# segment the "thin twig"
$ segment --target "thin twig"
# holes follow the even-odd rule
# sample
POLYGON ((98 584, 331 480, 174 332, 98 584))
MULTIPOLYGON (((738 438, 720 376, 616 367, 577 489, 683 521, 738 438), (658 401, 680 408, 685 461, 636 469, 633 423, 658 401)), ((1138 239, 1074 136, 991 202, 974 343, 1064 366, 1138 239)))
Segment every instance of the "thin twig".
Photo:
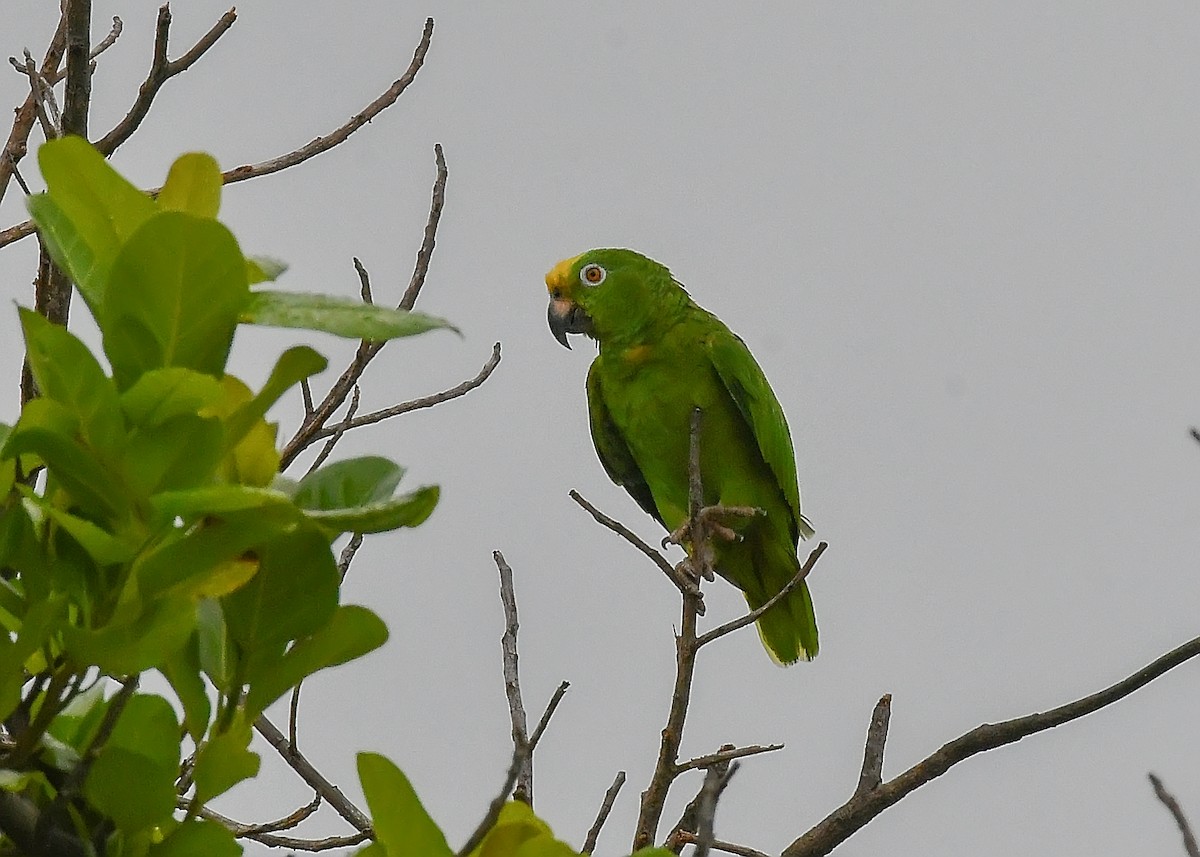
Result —
POLYGON ((963 734, 904 772, 867 793, 853 796, 844 804, 782 851, 782 857, 814 857, 827 854, 885 810, 921 786, 942 775, 953 766, 977 754, 994 749, 1077 719, 1117 702, 1165 673, 1200 654, 1200 636, 1171 651, 1124 679, 1098 692, 1049 710, 992 724, 986 723, 963 734))
MULTIPOLYGON (((504 683, 509 709, 512 738, 515 747, 527 746, 530 742, 526 714, 519 684, 519 657, 517 645, 519 622, 511 569, 500 550, 495 550, 492 555, 499 572, 501 597, 505 618, 504 632, 501 639, 504 683)), ((532 806, 533 788, 532 752, 524 758, 517 777, 513 798, 532 806)))
POLYGON ((431 407, 460 397, 482 385, 497 367, 501 359, 501 343, 494 343, 492 354, 474 377, 446 390, 398 404, 378 411, 355 417, 344 424, 322 428, 312 433, 303 446, 335 434, 379 422, 406 413, 431 407))
POLYGON ((773 744, 769 745, 752 745, 740 747, 726 747, 717 752, 689 760, 678 764, 676 768, 677 773, 682 773, 690 770, 711 768, 718 763, 780 750, 784 748, 784 744, 773 744))
POLYGON ((695 644, 700 647, 753 623, 779 601, 783 599, 807 577, 827 547, 827 543, 822 541, 813 549, 808 558, 789 582, 777 593, 757 608, 738 618, 725 623, 699 636, 695 644))
MULTIPOLYGON (((14 169, 27 152, 28 138, 36 118, 36 101, 32 89, 22 105, 16 109, 9 135, 3 149, 7 158, 0 158, 0 200, 3 199, 14 169)), ((49 80, 59 69, 66 43, 66 11, 64 7, 60 15, 59 22, 47 48, 39 72, 43 78, 49 80)), ((0 234, 0 240, 7 233, 12 230, 6 230, 0 234)), ((32 232, 32 223, 28 222, 29 232, 32 232)))
POLYGON ((882 773, 885 747, 891 711, 891 694, 884 694, 877 703, 873 711, 864 748, 864 758, 859 780, 855 793, 856 797, 878 787, 882 782, 882 773))
POLYGON ((411 83, 423 64, 430 46, 434 25, 433 18, 428 18, 425 24, 423 34, 408 68, 383 94, 344 124, 327 135, 318 137, 307 144, 287 154, 255 164, 239 166, 223 173, 224 183, 229 184, 280 171, 299 164, 336 146, 396 101, 411 83))
POLYGON ((350 540, 342 550, 337 564, 339 575, 339 580, 344 580, 354 556, 363 543, 364 539, 362 533, 354 533, 350 540))
MULTIPOLYGON (((766 853, 750 847, 717 839, 713 839, 710 843, 712 850, 719 851, 744 857, 770 857, 766 853)), ((695 844, 698 840, 698 836, 693 833, 684 831, 679 836, 680 844, 695 844)))
POLYGON ((532 759, 532 753, 539 743, 553 715, 570 685, 569 681, 562 681, 553 694, 529 740, 530 746, 530 756, 532 759))
MULTIPOLYGON (((680 854, 685 844, 693 841, 698 828, 698 819, 703 791, 703 783, 701 789, 686 806, 677 822, 664 842, 665 849, 680 854)), ((714 764, 710 770, 715 770, 720 776, 716 795, 718 799, 723 792, 738 769, 738 763, 723 761, 714 764)), ((734 745, 724 745, 721 750, 732 749, 734 745)))
MULTIPOLYGON (((331 387, 320 404, 306 414, 305 420, 281 452, 281 470, 286 468, 297 455, 318 438, 316 434, 325 428, 325 424, 345 400, 353 386, 361 376, 370 362, 387 343, 383 342, 370 343, 363 340, 356 351, 354 358, 331 387)), ((439 200, 444 198, 444 189, 447 177, 445 162, 439 148, 435 151, 437 163, 437 176, 434 183, 433 200, 427 222, 422 248, 427 242, 432 250, 431 230, 436 231, 441 211, 439 200)), ((494 361, 499 362, 499 343, 494 347, 494 361)), ((422 255, 418 252, 418 270, 422 270, 419 262, 422 255)), ((411 309, 413 305, 403 306, 403 299, 400 308, 411 309)), ((0 248, 2 244, 3 233, 0 233, 0 248)), ((437 402, 419 405, 425 407, 437 402)), ((477 382, 486 380, 486 375, 477 382)))
POLYGON ((370 818, 354 805, 340 790, 327 779, 298 751, 291 748, 287 739, 265 715, 260 715, 255 722, 255 728, 275 749, 294 771, 342 817, 358 830, 370 835, 371 823, 370 818))
POLYGON ((653 561, 683 595, 695 598, 698 603, 699 615, 704 615, 705 610, 702 594, 695 580, 670 563, 659 551, 648 544, 622 523, 603 513, 572 488, 568 495, 599 523, 623 538, 653 561))
POLYGON ((369 274, 361 262, 357 257, 352 257, 353 264, 360 279, 360 292, 362 301, 366 304, 373 304, 373 297, 370 283, 369 274))
POLYGON ((301 689, 303 685, 303 681, 299 681, 293 689, 290 698, 289 707, 288 730, 288 742, 290 750, 294 752, 298 752, 298 711, 301 689))
POLYGON ((588 832, 580 850, 582 855, 590 855, 594 852, 600 832, 608 818, 618 795, 626 780, 626 771, 618 771, 612 783, 606 792, 594 822, 588 832))
POLYGON ((164 4, 158 11, 151 66, 146 78, 140 86, 133 104, 122 119, 107 133, 94 143, 97 150, 106 156, 110 155, 134 133, 146 117, 159 91, 166 81, 187 70, 216 43, 219 38, 232 27, 236 20, 236 10, 231 8, 182 56, 175 60, 168 60, 168 47, 171 19, 171 13, 168 5, 164 4))
POLYGON ((311 418, 314 408, 311 387, 308 377, 301 380, 302 400, 306 419, 311 418))
POLYGON ((1177 800, 1164 786, 1160 778, 1153 773, 1149 773, 1148 776, 1156 796, 1172 815, 1182 835, 1185 850, 1190 857, 1200 857, 1200 848, 1183 811, 1177 800))
POLYGON ((516 746, 502 787, 490 804, 483 818, 457 853, 458 857, 467 857, 479 844, 495 824, 514 787, 520 770, 531 749, 529 746, 516 746))
POLYGON ((718 793, 725 773, 716 766, 707 768, 697 801, 696 830, 693 857, 708 857, 714 838, 714 824, 718 793))
POLYGON ((351 835, 329 837, 321 839, 304 839, 281 836, 260 830, 261 825, 244 824, 221 814, 207 807, 203 807, 198 812, 199 816, 219 823, 234 833, 235 837, 250 839, 271 847, 316 852, 348 847, 362 843, 373 836, 371 831, 359 831, 351 835))
POLYGON ((10 62, 28 77, 35 108, 35 115, 42 130, 43 136, 47 141, 61 136, 61 120, 56 103, 53 107, 53 117, 51 113, 51 104, 54 100, 53 91, 39 73, 29 50, 24 50, 24 64, 20 64, 15 58, 10 57, 10 62))
POLYGON ((123 22, 121 18, 117 16, 113 16, 111 29, 104 39, 93 48, 90 54, 90 58, 93 64, 92 68, 94 72, 96 58, 114 45, 120 36, 123 30, 123 22))
POLYGON ((359 406, 361 390, 359 385, 355 384, 352 391, 351 400, 344 418, 335 426, 334 430, 308 469, 306 475, 310 474, 320 467, 332 452, 334 448, 350 427, 359 406))
MULTIPOLYGON (((408 286, 398 305, 399 309, 411 310, 414 306, 427 275, 435 245, 437 230, 445 200, 445 190, 448 174, 442 146, 439 142, 435 147, 436 178, 433 186, 430 209, 423 235, 422 243, 418 251, 413 273, 408 286)), ((427 26, 432 26, 432 19, 427 26)))
MULTIPOLYGON (((323 802, 319 794, 315 794, 311 801, 280 819, 256 824, 242 823, 204 807, 200 808, 196 814, 218 822, 230 829, 239 838, 256 836, 256 834, 271 833, 294 828, 315 813, 323 802)), ((178 808, 185 809, 189 806, 190 800, 181 796, 177 801, 178 808)))

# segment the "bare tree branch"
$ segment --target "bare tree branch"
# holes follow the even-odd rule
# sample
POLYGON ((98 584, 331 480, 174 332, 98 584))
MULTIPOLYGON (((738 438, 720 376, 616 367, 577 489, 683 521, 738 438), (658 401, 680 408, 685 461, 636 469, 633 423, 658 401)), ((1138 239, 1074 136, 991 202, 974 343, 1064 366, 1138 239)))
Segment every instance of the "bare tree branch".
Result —
MULTIPOLYGON (((664 841, 664 848, 679 855, 687 843, 694 843, 699 824, 698 819, 704 794, 703 782, 701 788, 686 806, 671 832, 664 841)), ((738 768, 738 763, 726 760, 717 762, 708 770, 717 772, 720 778, 716 788, 716 798, 720 798, 738 768)), ((723 745, 722 750, 733 749, 733 745, 723 745)))
MULTIPOLYGON (((500 593, 505 615, 505 625, 502 637, 503 674, 506 695, 508 702, 514 748, 529 745, 527 718, 521 694, 519 680, 517 638, 519 627, 518 614, 511 568, 497 549, 492 556, 499 571, 500 583, 500 593)), ((532 806, 533 788, 532 753, 523 758, 512 797, 532 806)))
POLYGON ((297 774, 341 816, 354 827, 365 834, 364 839, 371 834, 371 820, 348 799, 340 790, 328 780, 297 750, 292 749, 287 738, 264 714, 255 721, 255 729, 266 739, 297 774))
POLYGON ((707 768, 700 792, 697 797, 696 830, 693 857, 708 857, 713 844, 715 814, 719 791, 721 790, 724 773, 720 768, 715 766, 707 768))
MULTIPOLYGON (((268 825, 257 825, 238 822, 207 807, 203 807, 196 813, 202 817, 219 823, 231 831, 238 838, 250 839, 271 847, 284 848, 312 852, 317 852, 348 847, 362 843, 373 836, 371 831, 359 831, 351 835, 327 837, 322 839, 303 839, 276 835, 264 829, 268 825)), ((311 803, 282 821, 288 821, 293 817, 308 810, 311 803)))
POLYGON ((652 560, 676 587, 682 595, 694 598, 698 604, 699 615, 704 615, 705 611, 702 593, 695 580, 672 564, 657 550, 648 544, 622 523, 603 513, 573 489, 569 493, 570 497, 590 514, 597 522, 616 533, 652 560))
POLYGON ((884 694, 879 700, 874 708, 868 730, 864 751, 864 759, 857 788, 855 792, 856 797, 878 787, 882 782, 882 773, 884 758, 884 752, 891 712, 891 694, 884 694))
POLYGON ((728 746, 714 753, 694 758, 685 762, 679 763, 676 767, 676 773, 682 773, 690 770, 711 768, 716 764, 746 757, 780 750, 784 748, 784 744, 773 744, 769 745, 752 745, 741 747, 728 746))
POLYGON ((320 451, 308 469, 305 475, 313 473, 326 460, 342 437, 352 426, 352 422, 359 406, 361 393, 360 386, 356 383, 353 388, 350 403, 345 416, 335 427, 320 451))
POLYGON ((519 772, 525 760, 531 751, 530 746, 516 746, 503 785, 496 796, 491 802, 483 818, 464 844, 457 853, 457 857, 467 857, 481 842, 495 824, 516 783, 519 772))
MULTIPOLYGON (((400 309, 411 310, 414 306, 425 281, 436 242, 436 235, 445 200, 445 189, 448 176, 448 172, 441 143, 435 145, 436 178, 433 187, 430 210, 410 282, 398 305, 400 309)), ((431 18, 426 28, 433 26, 431 18)))
POLYGON ((583 845, 580 850, 582 855, 590 855, 594 852, 599 835, 612 809, 618 795, 626 780, 626 771, 618 771, 612 783, 606 792, 594 822, 587 834, 583 845))
MULTIPOLYGON (((713 839, 710 844, 713 850, 719 851, 744 857, 770 857, 765 853, 749 847, 717 839, 713 839)), ((680 833, 679 838, 680 845, 695 844, 698 840, 697 834, 685 831, 680 833)))
POLYGON ((1200 857, 1200 849, 1181 806, 1173 795, 1166 790, 1160 778, 1153 773, 1149 773, 1148 776, 1156 796, 1172 815, 1182 835, 1185 850, 1190 857, 1200 857))
POLYGON ((304 146, 284 155, 257 164, 240 166, 222 173, 224 182, 229 184, 280 171, 299 164, 336 146, 396 101, 412 82, 423 64, 431 43, 434 25, 433 18, 428 18, 425 24, 423 34, 408 68, 383 94, 344 124, 326 136, 316 138, 304 146))
POLYGON ((531 754, 532 759, 532 748, 536 748, 548 726, 550 720, 570 686, 569 681, 562 681, 553 694, 530 738, 531 754))
MULTIPOLYGON (((36 101, 32 89, 30 94, 16 111, 9 135, 2 151, 7 156, 0 159, 0 200, 3 199, 14 169, 27 152, 28 138, 36 118, 36 101)), ((40 74, 45 79, 51 79, 59 69, 66 43, 66 17, 64 9, 54 34, 49 43, 40 68, 40 74)), ((32 232, 32 223, 28 231, 32 232)))
POLYGON ((867 792, 855 795, 814 827, 783 850, 782 857, 815 857, 827 854, 885 810, 921 786, 940 776, 956 764, 979 753, 994 749, 1085 716, 1120 700, 1172 669, 1200 654, 1200 636, 1165 654, 1128 677, 1098 692, 1050 710, 992 724, 985 723, 961 735, 903 773, 867 792))
POLYGON ((161 87, 171 78, 185 71, 213 46, 221 36, 231 28, 236 20, 236 10, 231 8, 181 57, 173 61, 168 59, 168 47, 171 18, 170 6, 165 4, 158 9, 151 66, 146 78, 140 86, 134 102, 125 116, 107 133, 94 144, 97 150, 106 156, 110 155, 132 135, 145 119, 161 87))

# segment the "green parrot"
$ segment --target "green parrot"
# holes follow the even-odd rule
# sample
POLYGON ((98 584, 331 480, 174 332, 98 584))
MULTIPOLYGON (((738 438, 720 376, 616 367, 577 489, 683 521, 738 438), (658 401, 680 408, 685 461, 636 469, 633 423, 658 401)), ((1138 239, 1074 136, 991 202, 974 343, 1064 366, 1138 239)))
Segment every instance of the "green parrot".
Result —
MULTIPOLYGON (((813 528, 802 513, 793 447, 785 416, 763 373, 743 341, 713 315, 697 305, 665 266, 629 249, 595 249, 558 263, 545 277, 550 296, 547 321, 556 339, 569 348, 568 333, 584 333, 597 341, 599 350, 586 379, 592 442, 609 477, 628 492, 641 508, 673 532, 688 518, 688 467, 691 413, 698 407, 702 412, 700 448, 704 503, 710 505, 758 507, 766 513, 737 526, 741 540, 714 539, 714 570, 743 591, 751 610, 762 605, 786 585, 798 572, 797 542, 813 535, 813 528)), ((804 582, 757 620, 760 637, 772 658, 783 665, 817 656, 818 636, 811 596, 804 582)))

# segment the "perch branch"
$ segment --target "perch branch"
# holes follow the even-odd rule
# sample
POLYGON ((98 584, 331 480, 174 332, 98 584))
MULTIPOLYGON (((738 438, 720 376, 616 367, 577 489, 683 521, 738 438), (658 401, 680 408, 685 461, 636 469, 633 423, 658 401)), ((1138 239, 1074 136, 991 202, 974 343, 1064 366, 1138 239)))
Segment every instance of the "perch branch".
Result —
POLYGON ((868 730, 864 751, 864 758, 859 780, 855 793, 857 797, 878 787, 882 782, 882 773, 885 747, 891 711, 891 694, 885 694, 879 700, 874 708, 868 730))
POLYGON ((780 750, 784 748, 784 744, 772 744, 770 745, 753 745, 741 747, 726 746, 717 752, 691 759, 676 766, 677 773, 698 769, 708 769, 720 763, 746 757, 780 750))
MULTIPOLYGON (((497 549, 492 555, 500 576, 500 593, 505 615, 505 625, 502 637, 502 652, 504 685, 509 707, 513 743, 516 748, 529 744, 527 717, 521 694, 519 680, 517 638, 519 627, 518 614, 511 568, 497 549)), ((512 797, 532 806, 533 784, 532 755, 530 752, 522 761, 512 797)))
POLYGON ((844 804, 783 850, 781 857, 814 857, 827 854, 885 810, 921 786, 942 775, 953 766, 973 756, 1083 717, 1120 700, 1172 669, 1200 654, 1200 636, 1165 654, 1126 678, 1098 692, 1049 710, 995 723, 985 723, 961 735, 903 773, 867 792, 853 796, 844 804))

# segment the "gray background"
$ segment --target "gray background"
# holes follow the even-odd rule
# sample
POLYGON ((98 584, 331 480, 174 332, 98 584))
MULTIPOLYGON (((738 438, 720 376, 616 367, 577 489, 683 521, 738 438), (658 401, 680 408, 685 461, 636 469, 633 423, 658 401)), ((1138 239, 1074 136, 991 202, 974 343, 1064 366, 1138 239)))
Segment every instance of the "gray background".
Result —
MULTIPOLYGON (((623 853, 669 699, 676 594, 654 569, 566 498, 572 486, 652 540, 661 533, 603 474, 588 441, 582 386, 591 346, 563 351, 545 329, 544 271, 591 246, 632 246, 668 264, 697 298, 749 341, 791 419, 807 511, 830 548, 811 579, 823 641, 818 661, 781 671, 748 630, 704 652, 684 754, 704 754, 724 742, 787 742, 786 751, 749 761, 720 805, 718 835, 775 852, 846 798, 857 780, 865 724, 880 693, 895 694, 886 773, 893 775, 975 724, 1044 709, 1108 685, 1197 633, 1200 449, 1186 430, 1200 420, 1197 269, 1200 9, 1194 3, 998 2, 702 4, 248 3, 234 28, 198 66, 168 83, 145 126, 114 161, 141 184, 156 185, 177 153, 205 148, 226 167, 271 157, 335 128, 406 68, 426 13, 438 20, 428 64, 402 101, 341 147, 294 171, 227 189, 223 213, 247 251, 288 259, 287 289, 357 294, 350 256, 362 257, 383 300, 406 284, 427 211, 435 141, 443 142, 452 175, 436 255, 420 306, 460 324, 465 340, 441 332, 391 346, 366 377, 364 409, 425 394, 473 375, 498 338, 506 356, 491 382, 465 399, 352 434, 339 454, 380 451, 411 467, 410 480, 442 484, 444 501, 425 527, 367 541, 346 583, 345 601, 371 604, 393 633, 383 651, 306 684, 300 742, 312 761, 355 796, 354 752, 381 750, 402 766, 453 843, 461 842, 497 788, 511 748, 498 657, 502 622, 491 550, 503 549, 514 568, 522 613, 521 666, 531 717, 562 678, 573 684, 537 756, 537 808, 561 836, 578 845, 616 768, 631 777, 601 840, 601 853, 623 853)), ((1189 664, 1101 714, 966 762, 886 813, 838 851, 846 854, 1181 853, 1177 833, 1144 778, 1153 768, 1200 820, 1197 667, 1189 664)), ((149 62, 155 4, 96 2, 96 39, 119 13, 127 30, 96 72, 92 130, 99 135, 123 114, 149 62)), ((243 821, 283 815, 307 797, 266 748, 264 779, 220 804, 243 821)), ((328 338, 245 329, 235 345, 235 371, 259 384, 272 354, 295 340, 314 342, 340 370, 352 347, 328 338)), ((58 13, 50 0, 6 0, 2 55, 43 49, 58 13)), ((177 56, 225 10, 220 2, 176 2, 172 56, 177 56)), ((35 247, 27 241, 0 254, 0 281, 11 300, 28 304, 35 247)), ((19 349, 11 313, 0 338, 0 369, 10 382, 0 419, 14 419, 19 349)), ((713 622, 740 612, 738 595, 725 585, 708 593, 713 622)), ((0 104, 18 103, 24 78, 0 69, 0 104)), ((15 186, 0 207, 4 226, 24 218, 15 186)), ((298 417, 294 401, 278 412, 286 435, 298 417)), ((668 821, 698 783, 681 782, 668 821)), ((341 831, 335 818, 306 831, 341 831)))

